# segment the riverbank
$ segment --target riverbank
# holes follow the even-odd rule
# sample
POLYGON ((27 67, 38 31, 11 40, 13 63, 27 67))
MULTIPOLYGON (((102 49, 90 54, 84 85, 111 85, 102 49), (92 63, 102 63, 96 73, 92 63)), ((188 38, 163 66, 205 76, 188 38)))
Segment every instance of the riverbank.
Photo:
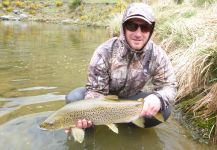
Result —
POLYGON ((84 1, 78 4, 71 1, 58 1, 51 0, 47 1, 15 1, 9 2, 5 4, 2 1, 2 5, 0 2, 0 16, 1 20, 24 21, 31 21, 42 22, 53 23, 72 24, 76 24, 96 26, 107 26, 109 19, 115 15, 116 13, 120 13, 124 9, 126 8, 126 4, 120 1, 118 2, 113 1, 109 2, 91 3, 93 2, 84 1))

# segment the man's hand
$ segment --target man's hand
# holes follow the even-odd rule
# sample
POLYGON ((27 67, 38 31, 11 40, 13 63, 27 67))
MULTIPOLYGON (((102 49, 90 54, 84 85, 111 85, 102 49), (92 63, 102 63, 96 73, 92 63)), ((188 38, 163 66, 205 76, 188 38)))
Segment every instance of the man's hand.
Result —
POLYGON ((78 120, 76 126, 76 127, 81 128, 88 128, 92 126, 92 122, 90 120, 82 119, 83 120, 78 120))
POLYGON ((149 117, 155 116, 160 109, 161 108, 161 104, 160 100, 156 95, 152 94, 148 95, 148 96, 144 98, 144 103, 143 108, 140 114, 140 117, 150 116, 149 117))
MULTIPOLYGON (((83 120, 78 120, 76 126, 78 128, 88 128, 92 126, 92 122, 90 120, 82 119, 83 120)), ((71 132, 71 129, 65 129, 65 133, 67 134, 71 132)))

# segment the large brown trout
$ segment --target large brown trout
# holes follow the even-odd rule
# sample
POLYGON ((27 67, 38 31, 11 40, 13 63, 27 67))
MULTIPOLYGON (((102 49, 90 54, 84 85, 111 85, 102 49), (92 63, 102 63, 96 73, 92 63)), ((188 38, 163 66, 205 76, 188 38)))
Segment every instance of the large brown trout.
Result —
MULTIPOLYGON (((51 130, 55 130, 60 129, 71 128, 72 134, 75 140, 82 143, 84 138, 84 131, 81 129, 76 127, 76 124, 79 119, 84 119, 91 120, 94 125, 107 125, 113 132, 118 133, 118 129, 114 123, 127 123, 131 122, 135 124, 140 127, 144 127, 144 118, 139 118, 139 115, 142 110, 143 106, 143 99, 135 100, 120 100, 116 98, 118 97, 112 96, 105 96, 103 97, 85 100, 76 101, 66 105, 60 109, 55 112, 50 116, 42 123, 40 125, 40 129, 51 130)), ((155 118, 161 121, 163 121, 162 113, 158 113, 155 118)))

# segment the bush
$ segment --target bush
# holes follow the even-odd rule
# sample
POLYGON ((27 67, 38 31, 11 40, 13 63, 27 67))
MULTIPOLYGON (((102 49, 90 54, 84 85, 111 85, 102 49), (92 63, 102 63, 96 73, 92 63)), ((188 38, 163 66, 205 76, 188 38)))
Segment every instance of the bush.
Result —
POLYGON ((20 8, 24 8, 24 2, 20 1, 16 1, 15 4, 16 6, 20 8))
POLYGON ((63 5, 63 2, 59 0, 56 0, 55 3, 56 6, 59 7, 63 5))
POLYGON ((70 5, 70 9, 74 9, 81 5, 82 1, 83 0, 72 0, 71 4, 70 5))
POLYGON ((31 5, 30 3, 29 9, 34 10, 36 10, 40 7, 36 4, 32 3, 31 5))
POLYGON ((36 15, 36 11, 34 10, 29 10, 29 14, 34 15, 36 15))
POLYGON ((3 1, 2 4, 4 7, 8 7, 10 4, 10 2, 8 1, 3 1))
POLYGON ((6 8, 7 13, 8 12, 11 12, 15 9, 11 6, 10 6, 6 8))

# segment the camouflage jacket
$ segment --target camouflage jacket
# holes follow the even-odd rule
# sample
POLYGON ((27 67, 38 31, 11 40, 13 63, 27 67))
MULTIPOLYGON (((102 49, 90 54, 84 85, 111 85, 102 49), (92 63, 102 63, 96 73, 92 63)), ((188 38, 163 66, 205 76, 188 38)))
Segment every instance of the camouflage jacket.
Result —
MULTIPOLYGON (((95 97, 102 95, 113 94, 117 95, 120 97, 128 97, 136 94, 141 91, 148 81, 150 79, 154 86, 153 92, 157 93, 157 95, 160 95, 163 100, 170 102, 174 101, 176 93, 176 83, 174 71, 170 61, 164 50, 155 44, 153 41, 149 40, 142 50, 138 51, 133 50, 127 43, 124 36, 123 31, 123 24, 122 29, 119 37, 115 37, 107 41, 99 46, 94 53, 89 65, 88 72, 88 78, 86 86, 87 89, 86 98, 95 97)), ((141 9, 136 9, 135 5, 131 5, 126 11, 124 15, 122 25, 130 13, 141 9)), ((145 12, 149 9, 145 9, 146 11, 140 14, 148 15, 150 19, 153 15, 148 14, 152 12, 145 12)), ((153 18, 149 20, 153 21, 153 18)), ((142 5, 138 5, 139 7, 142 5)))

